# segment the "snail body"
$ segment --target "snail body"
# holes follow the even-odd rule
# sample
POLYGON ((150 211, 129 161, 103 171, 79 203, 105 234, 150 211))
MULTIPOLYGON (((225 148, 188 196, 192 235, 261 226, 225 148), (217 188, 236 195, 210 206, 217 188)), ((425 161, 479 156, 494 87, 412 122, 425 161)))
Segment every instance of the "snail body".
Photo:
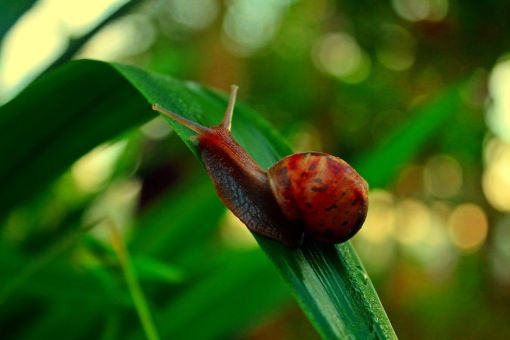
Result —
POLYGON ((361 227, 366 217, 368 205, 368 186, 361 176, 349 165, 340 158, 323 153, 315 152, 298 153, 286 157, 276 163, 266 173, 233 138, 230 132, 231 122, 236 98, 237 86, 232 86, 229 102, 222 124, 211 127, 205 127, 170 112, 155 104, 153 108, 196 132, 198 145, 202 160, 222 202, 253 232, 281 242, 289 247, 296 247, 302 244, 304 235, 308 235, 320 243, 340 243, 352 237, 361 227))

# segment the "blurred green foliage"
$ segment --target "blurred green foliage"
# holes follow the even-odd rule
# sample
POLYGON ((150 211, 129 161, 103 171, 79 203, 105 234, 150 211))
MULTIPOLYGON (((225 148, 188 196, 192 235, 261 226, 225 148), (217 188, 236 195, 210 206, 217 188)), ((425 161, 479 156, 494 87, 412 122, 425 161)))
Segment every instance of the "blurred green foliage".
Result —
MULTIPOLYGON (((509 221, 486 201, 481 185, 484 141, 493 136, 485 124, 488 74, 510 47, 510 5, 503 1, 466 2, 442 0, 342 1, 260 1, 186 1, 149 1, 112 23, 89 40, 80 56, 118 61, 222 89, 238 82, 241 97, 276 126, 297 150, 319 148, 357 165, 374 189, 383 189, 395 205, 412 200, 434 212, 439 205, 452 209, 467 201, 483 208, 490 222, 488 238, 479 249, 465 253, 448 240, 443 249, 432 243, 437 234, 428 234, 419 242, 411 244, 400 241, 398 233, 406 233, 405 225, 395 227, 394 235, 377 244, 372 236, 357 236, 353 241, 369 272, 397 334, 403 339, 456 338, 484 338, 507 339, 510 335, 510 281, 500 274, 510 265, 497 249, 496 226, 509 221), (462 169, 462 186, 453 196, 437 198, 422 181, 424 170, 437 155, 451 156, 462 169), (109 48, 99 38, 114 29, 136 33, 121 50, 106 57, 90 47, 109 48)), ((5 106, 0 117, 2 162, 0 206, 0 334, 2 338, 118 338, 143 336, 116 254, 112 250, 107 228, 97 218, 111 215, 122 229, 132 260, 160 333, 186 339, 192 329, 198 338, 313 338, 318 336, 291 299, 288 290, 267 259, 244 234, 237 234, 198 163, 160 120, 137 129, 133 128, 152 116, 134 94, 123 98, 125 105, 108 114, 110 127, 118 125, 118 134, 102 134, 102 97, 89 103, 80 101, 79 91, 90 93, 110 87, 112 97, 119 88, 117 83, 93 83, 93 74, 89 74, 91 85, 84 89, 69 87, 65 93, 52 93, 49 87, 43 96, 75 97, 76 120, 61 122, 65 133, 41 134, 44 117, 24 112, 26 119, 6 121, 24 109, 21 104, 10 112, 5 106), (61 154, 71 134, 80 137, 74 154, 61 154), (111 141, 94 154, 70 166, 76 158, 107 139, 111 141), (49 154, 67 162, 36 162, 49 154), (97 158, 106 153, 111 156, 101 163, 97 158), (37 140, 38 149, 26 149, 37 140)), ((448 225, 433 219, 434 227, 448 239, 448 225)), ((5 30, 17 20, 9 19, 5 30)))

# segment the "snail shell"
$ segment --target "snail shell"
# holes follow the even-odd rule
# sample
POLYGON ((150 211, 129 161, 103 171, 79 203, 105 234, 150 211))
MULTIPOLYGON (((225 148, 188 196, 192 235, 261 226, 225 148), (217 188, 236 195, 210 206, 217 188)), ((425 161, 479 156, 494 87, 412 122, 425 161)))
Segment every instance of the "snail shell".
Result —
POLYGON ((366 217, 368 206, 368 185, 358 173, 348 164, 340 158, 325 153, 313 152, 294 154, 284 158, 269 169, 268 176, 271 189, 282 211, 289 220, 302 221, 305 233, 321 243, 340 243, 352 237, 361 227, 366 217))

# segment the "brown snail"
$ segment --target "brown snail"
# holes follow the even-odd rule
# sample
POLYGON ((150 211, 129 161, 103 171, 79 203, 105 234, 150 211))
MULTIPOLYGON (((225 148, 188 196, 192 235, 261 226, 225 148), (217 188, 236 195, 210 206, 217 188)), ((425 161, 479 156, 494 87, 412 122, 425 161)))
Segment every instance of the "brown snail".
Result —
POLYGON ((368 206, 368 186, 365 180, 348 164, 340 158, 323 153, 315 152, 298 153, 286 157, 276 163, 266 173, 233 138, 230 131, 237 90, 237 86, 232 85, 229 102, 222 123, 213 127, 205 127, 170 112, 155 104, 153 108, 194 131, 198 134, 196 138, 203 162, 221 200, 251 231, 294 247, 302 244, 304 235, 308 235, 316 241, 330 244, 344 242, 353 236, 361 227, 366 217, 368 206))

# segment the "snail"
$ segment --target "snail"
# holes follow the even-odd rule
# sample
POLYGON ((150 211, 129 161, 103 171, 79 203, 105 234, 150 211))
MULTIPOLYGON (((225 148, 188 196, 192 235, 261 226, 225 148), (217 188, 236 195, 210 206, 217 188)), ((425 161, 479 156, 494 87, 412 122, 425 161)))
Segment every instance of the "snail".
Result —
POLYGON ((211 127, 202 126, 154 104, 152 108, 194 131, 202 160, 221 200, 252 232, 281 242, 290 247, 297 247, 301 245, 305 236, 322 243, 332 244, 344 242, 353 236, 361 227, 366 217, 368 206, 368 184, 350 165, 340 158, 325 153, 315 152, 296 153, 281 159, 266 172, 255 161, 233 138, 230 131, 238 86, 232 85, 228 105, 221 124, 211 127))

